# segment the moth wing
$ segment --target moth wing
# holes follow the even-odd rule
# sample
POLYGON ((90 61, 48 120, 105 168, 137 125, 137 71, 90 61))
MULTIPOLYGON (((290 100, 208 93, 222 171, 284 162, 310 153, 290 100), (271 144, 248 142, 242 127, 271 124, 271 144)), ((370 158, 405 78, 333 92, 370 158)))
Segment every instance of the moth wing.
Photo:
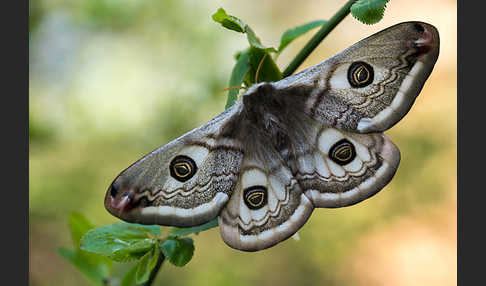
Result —
POLYGON ((400 120, 410 109, 434 66, 439 54, 439 35, 437 29, 431 25, 420 22, 404 22, 388 28, 366 38, 319 64, 309 68, 297 74, 275 83, 275 87, 281 92, 294 93, 300 98, 305 100, 304 110, 311 117, 323 123, 345 130, 363 133, 380 132, 390 128, 400 120))
POLYGON ((315 138, 313 144, 305 145, 301 142, 301 149, 291 162, 292 168, 302 190, 315 207, 323 207, 332 208, 348 206, 358 203, 372 196, 381 190, 390 182, 399 166, 400 158, 400 151, 391 140, 383 133, 376 133, 362 134, 344 131, 330 126, 320 126, 311 138, 315 138))
POLYGON ((199 128, 195 129, 148 154, 120 173, 110 186, 105 196, 105 207, 112 214, 126 221, 144 224, 155 224, 181 227, 196 226, 207 222, 215 218, 231 196, 237 181, 239 171, 243 156, 243 146, 236 140, 220 137, 221 130, 230 125, 236 124, 234 118, 239 106, 235 105, 199 128), (182 175, 174 175, 173 165, 176 159, 182 157, 179 171, 182 175))
POLYGON ((314 207, 309 199, 304 195, 300 186, 285 163, 275 150, 270 147, 261 145, 256 151, 246 153, 241 167, 240 174, 235 190, 227 205, 223 208, 219 217, 220 232, 224 241, 233 248, 246 251, 256 251, 270 247, 292 236, 307 220, 311 214, 314 207))

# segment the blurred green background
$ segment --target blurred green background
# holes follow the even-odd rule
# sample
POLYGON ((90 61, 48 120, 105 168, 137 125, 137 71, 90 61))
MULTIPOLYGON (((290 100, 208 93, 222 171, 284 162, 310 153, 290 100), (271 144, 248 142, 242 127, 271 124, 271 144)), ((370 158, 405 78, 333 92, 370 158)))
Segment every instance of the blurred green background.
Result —
MULTIPOLYGON (((245 1, 135 0, 30 0, 29 75, 30 195, 29 199, 30 259, 30 285, 90 285, 87 279, 56 253, 57 246, 72 247, 66 218, 71 211, 80 211, 98 226, 118 221, 104 210, 103 199, 107 187, 119 172, 145 154, 207 121, 224 109, 226 93, 219 90, 227 87, 236 52, 248 46, 244 35, 229 31, 212 21, 211 16, 219 7, 247 22, 267 46, 277 46, 281 34, 287 29, 313 20, 330 18, 346 1, 249 0, 245 1)), ((457 58, 456 0, 409 1, 390 1, 382 21, 372 26, 365 25, 349 16, 332 32, 299 69, 311 66, 375 32, 402 21, 419 20, 436 25, 441 37, 441 52, 434 70, 409 114, 387 133, 402 151, 402 161, 394 180, 377 195, 355 206, 339 209, 316 209, 307 223, 299 232, 300 240, 290 239, 265 251, 246 253, 231 249, 220 239, 218 229, 212 229, 195 237, 196 252, 193 259, 186 267, 164 266, 158 276, 156 285, 333 285, 456 285, 456 216, 457 58)), ((310 33, 292 43, 276 61, 282 70, 310 37, 310 33)))

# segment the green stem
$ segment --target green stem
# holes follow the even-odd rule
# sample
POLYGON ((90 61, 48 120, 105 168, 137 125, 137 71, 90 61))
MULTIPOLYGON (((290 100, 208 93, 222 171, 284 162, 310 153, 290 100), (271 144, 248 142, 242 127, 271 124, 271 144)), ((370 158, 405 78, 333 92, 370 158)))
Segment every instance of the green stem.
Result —
POLYGON ((350 0, 328 21, 324 24, 320 30, 314 35, 304 47, 291 62, 287 67, 282 73, 284 78, 292 74, 304 61, 309 55, 320 43, 350 12, 350 8, 354 2, 358 0, 350 0))
POLYGON ((155 279, 155 278, 159 271, 161 267, 163 262, 164 262, 165 258, 164 254, 160 251, 157 262, 155 266, 152 270, 149 277, 149 280, 142 285, 145 286, 151 286, 155 279))

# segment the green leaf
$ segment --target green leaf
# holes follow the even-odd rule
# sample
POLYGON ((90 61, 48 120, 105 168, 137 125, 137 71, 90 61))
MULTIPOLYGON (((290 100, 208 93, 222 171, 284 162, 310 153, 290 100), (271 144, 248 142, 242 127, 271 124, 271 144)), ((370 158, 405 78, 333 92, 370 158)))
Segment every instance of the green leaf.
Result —
POLYGON ((90 280, 94 282, 98 285, 104 285, 104 281, 106 281, 110 276, 112 265, 111 261, 103 256, 74 249, 58 248, 57 250, 60 255, 64 258, 70 262, 82 273, 87 276, 90 280))
POLYGON ((157 243, 156 239, 143 239, 132 244, 126 247, 120 249, 114 252, 110 255, 108 257, 113 260, 119 262, 126 262, 139 259, 143 256, 154 247, 157 243))
POLYGON ((386 5, 389 0, 358 0, 351 6, 350 10, 353 17, 366 24, 374 24, 380 21, 383 17, 386 5))
POLYGON ((103 281, 107 279, 110 275, 112 267, 112 262, 104 256, 80 250, 80 243, 81 237, 91 229, 95 227, 85 216, 78 212, 74 212, 69 215, 68 222, 73 242, 75 249, 59 248, 57 250, 60 255, 76 267, 79 271, 85 275, 92 281, 99 285, 104 285, 103 281))
POLYGON ((256 35, 254 31, 246 24, 241 20, 235 16, 229 15, 226 12, 223 8, 219 8, 212 16, 213 20, 219 23, 224 27, 231 30, 242 33, 246 33, 249 44, 253 47, 261 49, 267 52, 272 52, 276 53, 277 51, 274 47, 266 47, 262 45, 260 39, 256 35))
POLYGON ((160 226, 151 226, 121 222, 96 228, 89 231, 81 238, 81 249, 92 252, 105 255, 110 256, 121 249, 129 247, 144 239, 156 237, 160 234, 160 226))
POLYGON ((205 224, 198 226, 186 228, 178 228, 174 227, 170 232, 170 235, 176 237, 185 236, 191 234, 198 234, 198 233, 218 226, 218 219, 216 218, 205 224))
POLYGON ((236 17, 227 14, 223 8, 219 8, 212 16, 212 19, 217 22, 221 24, 222 26, 226 28, 237 32, 244 33, 245 31, 246 24, 236 17))
POLYGON ((73 212, 69 215, 68 222, 71 233, 72 238, 75 248, 79 248, 80 241, 82 236, 91 229, 95 227, 92 223, 90 223, 86 217, 80 213, 76 212, 73 212))
POLYGON ((261 49, 250 47, 250 70, 247 74, 247 76, 245 79, 245 84, 248 86, 260 82, 273 82, 282 79, 282 74, 278 67, 272 58, 268 53, 261 49), (258 75, 256 74, 258 70, 258 75))
POLYGON ((327 22, 328 21, 320 20, 316 20, 296 27, 291 29, 289 29, 282 34, 279 47, 278 48, 278 53, 281 53, 283 49, 293 41, 300 36, 317 27, 321 26, 327 22))
POLYGON ((158 258, 160 253, 157 243, 153 248, 142 257, 137 264, 137 268, 135 276, 136 278, 135 280, 137 284, 141 284, 145 282, 149 279, 151 271, 152 271, 157 263, 158 258))
MULTIPOLYGON (((231 77, 229 83, 229 87, 236 87, 241 86, 247 74, 250 69, 249 63, 250 59, 249 51, 242 51, 239 55, 236 63, 232 70, 231 77)), ((225 109, 226 109, 233 105, 236 100, 237 100, 240 89, 236 88, 231 88, 228 93, 228 97, 225 109)))
POLYGON ((135 264, 123 277, 120 286, 132 286, 137 283, 135 281, 136 279, 136 273, 138 266, 138 264, 135 264))
MULTIPOLYGON (((238 55, 237 62, 233 68, 229 84, 230 87, 236 87, 241 86, 243 82, 247 86, 249 86, 260 81, 277 81, 282 79, 282 74, 271 56, 262 49, 252 47, 244 51, 241 51, 238 55), (255 77, 257 72, 259 64, 261 64, 260 70, 258 72, 258 78, 255 77), (262 63, 262 58, 266 55, 266 56, 262 63)), ((237 99, 240 89, 234 88, 229 90, 225 109, 231 107, 237 99)))
POLYGON ((179 267, 186 265, 192 258, 194 251, 194 246, 192 238, 169 238, 164 241, 161 246, 162 251, 166 258, 173 264, 179 267))

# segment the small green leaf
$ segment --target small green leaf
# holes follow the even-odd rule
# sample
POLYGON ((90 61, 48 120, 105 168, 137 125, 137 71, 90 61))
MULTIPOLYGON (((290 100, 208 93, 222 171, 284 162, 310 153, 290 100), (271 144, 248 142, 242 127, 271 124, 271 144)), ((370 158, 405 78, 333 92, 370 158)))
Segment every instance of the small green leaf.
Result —
POLYGON ((386 5, 389 0, 358 0, 351 6, 350 10, 353 17, 366 24, 374 24, 380 21, 383 17, 386 5))
MULTIPOLYGON (((282 74, 274 61, 268 52, 264 49, 258 48, 251 46, 249 49, 239 52, 236 63, 233 69, 230 80, 229 87, 235 87, 240 86, 243 82, 247 87, 257 82, 268 81, 277 81, 282 79, 282 74), (260 71, 258 68, 261 63, 260 71), (258 79, 257 76, 257 71, 258 69, 258 79), (263 59, 264 55, 266 59, 263 59)), ((239 89, 234 88, 229 90, 228 97, 226 105, 226 109, 233 105, 238 97, 239 89)))
POLYGON ((244 33, 245 31, 246 24, 236 17, 227 14, 223 8, 219 8, 212 16, 212 19, 217 22, 221 24, 222 26, 226 28, 237 32, 244 33))
POLYGON ((149 268, 150 270, 154 269, 156 265, 159 258, 160 253, 161 251, 158 244, 155 244, 154 249, 154 256, 153 254, 152 258, 149 263, 149 268))
POLYGON ((170 232, 170 235, 175 237, 179 237, 184 236, 191 234, 198 234, 198 233, 218 226, 218 219, 216 218, 205 224, 198 226, 186 228, 178 228, 174 227, 170 232))
POLYGON ((149 279, 150 275, 150 271, 148 269, 148 265, 153 255, 153 250, 149 252, 148 252, 138 261, 135 276, 135 280, 137 284, 141 284, 145 282, 149 279))
POLYGON ((72 264, 82 273, 98 285, 103 285, 103 281, 107 279, 110 275, 112 267, 112 262, 107 258, 101 255, 96 254, 80 250, 80 241, 83 235, 91 229, 95 227, 85 216, 78 212, 74 212, 69 215, 68 222, 73 242, 75 249, 58 248, 57 251, 61 256, 72 264))
POLYGON ((173 264, 179 267, 181 267, 185 265, 192 259, 194 251, 194 246, 192 238, 169 238, 164 241, 161 246, 162 251, 166 258, 173 264))
POLYGON ((58 248, 57 250, 60 255, 64 258, 70 262, 82 273, 87 276, 90 280, 94 282, 98 285, 104 285, 103 282, 110 277, 111 270, 112 268, 112 264, 110 260, 103 256, 74 249, 58 248))
POLYGON ((229 15, 226 12, 223 8, 219 8, 212 16, 213 20, 219 23, 224 27, 228 29, 242 33, 246 33, 249 44, 253 47, 261 49, 267 52, 272 52, 276 53, 277 51, 274 47, 266 47, 262 45, 260 39, 256 35, 254 31, 246 24, 241 20, 235 16, 229 15))
POLYGON ((149 279, 151 271, 155 266, 157 263, 158 258, 160 253, 157 243, 153 248, 142 257, 137 264, 136 276, 136 280, 135 278, 137 284, 141 284, 145 282, 149 279))
POLYGON ((126 262, 139 259, 143 256, 154 247, 157 243, 156 239, 143 239, 132 244, 126 247, 120 249, 114 252, 108 257, 111 259, 118 262, 126 262))
POLYGON ((68 222, 71 233, 72 238, 75 248, 79 248, 80 241, 82 236, 91 229, 95 227, 92 223, 90 223, 86 217, 80 213, 76 212, 73 212, 69 215, 68 222))
POLYGON ((320 20, 316 20, 296 27, 291 29, 289 29, 282 34, 279 47, 278 48, 278 53, 281 53, 283 49, 293 41, 300 36, 317 27, 321 26, 327 22, 328 21, 320 20))
POLYGON ((245 84, 248 86, 260 82, 273 82, 282 79, 282 74, 278 67, 270 55, 261 49, 250 47, 250 70, 247 74, 247 76, 245 79, 245 84), (258 70, 258 75, 256 74, 258 70))
POLYGON ((277 51, 275 48, 271 47, 266 47, 262 45, 260 40, 256 35, 254 31, 247 25, 245 28, 245 33, 246 31, 248 41, 251 47, 257 48, 269 53, 271 52, 276 53, 277 51))
POLYGON ((81 238, 81 249, 92 252, 108 256, 112 255, 118 250, 129 247, 143 239, 152 238, 160 234, 160 226, 151 226, 136 224, 131 224, 122 222, 96 228, 89 231, 81 238))
POLYGON ((136 272, 138 267, 138 264, 135 264, 123 277, 120 286, 131 286, 135 285, 136 276, 136 272))
POLYGON ((250 56, 248 50, 240 52, 236 63, 232 70, 231 77, 229 83, 230 91, 229 89, 227 101, 225 109, 226 109, 233 105, 236 100, 237 100, 240 89, 231 87, 237 87, 241 86, 250 68, 249 63, 250 56))

